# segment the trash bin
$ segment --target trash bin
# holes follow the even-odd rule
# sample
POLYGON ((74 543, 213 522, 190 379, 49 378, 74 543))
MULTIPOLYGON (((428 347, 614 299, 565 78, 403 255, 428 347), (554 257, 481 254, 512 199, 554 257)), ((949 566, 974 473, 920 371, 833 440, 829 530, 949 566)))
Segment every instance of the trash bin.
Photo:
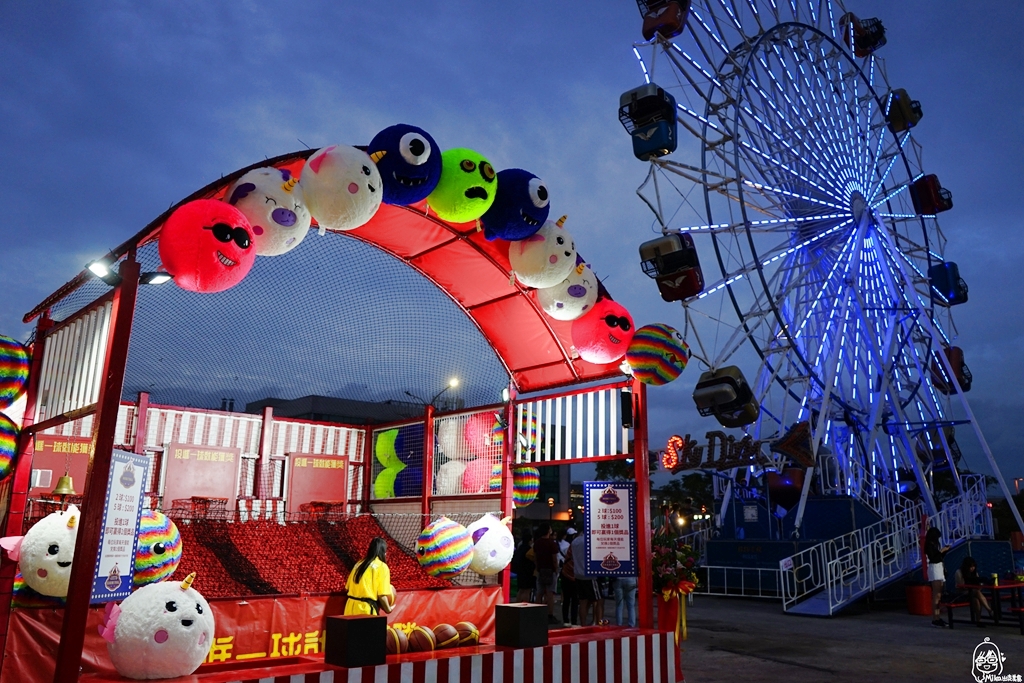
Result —
POLYGON ((908 611, 911 615, 929 616, 933 616, 932 597, 932 589, 930 585, 906 585, 906 592, 908 611))

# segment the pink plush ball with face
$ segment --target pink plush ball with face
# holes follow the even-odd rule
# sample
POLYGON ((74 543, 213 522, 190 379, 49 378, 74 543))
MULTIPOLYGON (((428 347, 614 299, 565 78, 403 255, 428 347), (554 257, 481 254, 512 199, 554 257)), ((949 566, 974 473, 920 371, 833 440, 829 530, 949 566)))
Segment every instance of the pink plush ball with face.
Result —
POLYGON ((490 491, 490 483, 494 461, 490 458, 477 458, 467 464, 462 481, 462 493, 486 493, 490 491))
POLYGON ((609 364, 623 358, 636 330, 631 315, 623 306, 609 299, 599 300, 591 312, 573 321, 571 332, 573 344, 582 359, 595 364, 609 364))
POLYGON ((164 224, 159 237, 159 254, 164 267, 180 288, 190 291, 204 293, 224 291, 240 283, 252 268, 256 257, 256 251, 249 222, 239 210, 225 202, 209 199, 202 199, 186 203, 175 210, 164 224))
POLYGON ((492 434, 495 417, 493 411, 472 415, 466 422, 463 434, 467 447, 472 454, 478 457, 486 457, 497 452, 497 445, 493 443, 492 434))

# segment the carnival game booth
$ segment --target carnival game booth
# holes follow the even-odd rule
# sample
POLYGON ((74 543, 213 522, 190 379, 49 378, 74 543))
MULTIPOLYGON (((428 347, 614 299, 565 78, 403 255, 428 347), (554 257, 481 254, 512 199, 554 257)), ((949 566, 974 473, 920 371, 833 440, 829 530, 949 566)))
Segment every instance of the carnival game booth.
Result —
MULTIPOLYGON (((32 567, 8 552, 0 569, 3 584, 4 661, 0 681, 120 680, 114 662, 127 609, 158 589, 195 593, 198 624, 208 603, 213 632, 201 638, 197 680, 241 680, 336 670, 324 664, 325 616, 343 612, 345 578, 373 536, 383 536, 398 601, 390 625, 473 622, 480 642, 462 648, 392 655, 372 675, 430 677, 457 667, 468 681, 527 666, 527 678, 565 669, 569 681, 638 671, 649 680, 675 680, 675 641, 653 628, 651 601, 639 600, 639 630, 604 630, 552 637, 548 647, 522 650, 494 646, 494 606, 509 600, 508 568, 462 572, 481 536, 473 534, 467 559, 420 532, 441 517, 463 531, 486 513, 506 517, 537 492, 532 467, 638 456, 636 528, 649 529, 645 385, 620 367, 633 323, 578 256, 564 220, 546 222, 547 190, 531 173, 495 173, 487 160, 468 150, 444 152, 444 173, 475 174, 453 190, 435 177, 416 177, 424 152, 438 147, 409 126, 401 140, 374 139, 370 152, 338 146, 280 156, 230 174, 181 201, 24 316, 37 327, 27 351, 30 367, 12 475, 6 479, 5 537, 17 537, 55 517, 76 537, 65 598, 32 591, 32 567), (159 580, 132 593, 119 579, 126 569, 107 565, 108 537, 120 523, 112 477, 137 493, 141 508, 164 511, 147 547, 139 531, 137 548, 178 548, 180 561, 161 565, 159 580), (415 416, 392 420, 298 419, 274 415, 276 400, 332 395, 415 416), (123 610, 95 598, 103 589, 133 601, 123 610), (464 205, 481 194, 498 196, 487 213, 464 205), (523 196, 524 209, 492 187, 495 181, 523 196), (48 486, 66 473, 84 493, 48 486), (401 192, 434 182, 436 189, 417 198, 401 192), (261 405, 256 414, 228 410, 235 402, 261 405), (358 199, 383 187, 384 201, 358 199), (386 152, 409 163, 389 167, 386 152)), ((649 534, 638 533, 635 558, 641 595, 651 595, 649 534)), ((349 681, 371 673, 352 668, 349 681)))

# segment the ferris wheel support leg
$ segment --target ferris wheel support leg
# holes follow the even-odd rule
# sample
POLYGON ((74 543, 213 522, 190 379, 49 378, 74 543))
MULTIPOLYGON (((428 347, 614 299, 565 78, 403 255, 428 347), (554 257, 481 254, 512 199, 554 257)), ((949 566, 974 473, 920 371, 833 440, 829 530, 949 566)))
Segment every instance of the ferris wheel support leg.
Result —
MULTIPOLYGON (((950 362, 945 353, 939 353, 934 354, 942 364, 947 377, 951 378, 962 406, 980 444, 992 470, 1008 503, 1019 529, 1024 533, 1024 522, 991 450, 957 379, 950 362)), ((919 316, 920 323, 926 328, 936 348, 942 349, 942 340, 929 316, 925 314, 919 316)), ((880 229, 879 233, 888 242, 890 250, 896 253, 896 248, 888 232, 880 229)), ((906 281, 911 282, 902 263, 894 259, 906 281)))

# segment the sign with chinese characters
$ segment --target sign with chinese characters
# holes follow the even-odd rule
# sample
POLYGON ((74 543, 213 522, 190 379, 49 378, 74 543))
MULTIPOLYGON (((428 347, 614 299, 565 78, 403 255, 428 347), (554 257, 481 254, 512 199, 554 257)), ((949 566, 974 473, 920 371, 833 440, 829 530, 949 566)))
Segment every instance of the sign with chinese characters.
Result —
POLYGON ((344 503, 347 499, 347 459, 343 457, 319 454, 288 454, 288 504, 290 512, 298 512, 301 505, 315 501, 344 503))
POLYGON ((584 482, 584 525, 586 556, 586 575, 591 576, 637 576, 636 482, 584 482))
POLYGON ((35 437, 32 461, 32 471, 29 496, 34 497, 51 493, 57 482, 58 478, 67 472, 79 492, 83 492, 92 450, 92 437, 61 436, 46 434, 39 434, 35 437))
POLYGON ((164 449, 163 461, 165 466, 163 504, 165 509, 172 508, 175 500, 196 497, 227 499, 226 510, 234 510, 237 493, 240 462, 240 450, 235 448, 189 445, 169 442, 164 449))
POLYGON ((141 455, 115 449, 112 453, 100 538, 91 599, 91 603, 101 603, 124 599, 130 595, 133 582, 134 562, 143 498, 142 494, 148 473, 149 460, 141 455))

